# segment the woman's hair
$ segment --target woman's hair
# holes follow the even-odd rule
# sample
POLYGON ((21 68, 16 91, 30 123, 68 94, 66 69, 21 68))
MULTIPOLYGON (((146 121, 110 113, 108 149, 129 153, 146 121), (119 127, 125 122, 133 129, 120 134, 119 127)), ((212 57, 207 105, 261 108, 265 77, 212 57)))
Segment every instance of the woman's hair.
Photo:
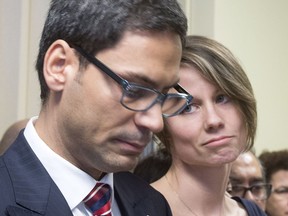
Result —
POLYGON ((264 167, 266 175, 266 179, 268 183, 269 182, 271 181, 271 177, 277 172, 281 170, 283 170, 288 171, 288 150, 286 149, 283 150, 269 152, 267 151, 264 151, 259 157, 259 158, 264 167))
MULTIPOLYGON (((187 36, 185 46, 183 50, 181 62, 182 65, 189 65, 195 67, 201 74, 205 78, 220 89, 232 99, 238 106, 246 125, 247 133, 246 147, 245 150, 247 151, 253 147, 255 135, 256 135, 257 121, 257 117, 256 102, 251 84, 245 72, 233 54, 224 46, 215 40, 200 36, 187 36)), ((169 130, 167 129, 167 125, 165 122, 164 130, 156 135, 168 149, 171 150, 172 141, 169 130)))

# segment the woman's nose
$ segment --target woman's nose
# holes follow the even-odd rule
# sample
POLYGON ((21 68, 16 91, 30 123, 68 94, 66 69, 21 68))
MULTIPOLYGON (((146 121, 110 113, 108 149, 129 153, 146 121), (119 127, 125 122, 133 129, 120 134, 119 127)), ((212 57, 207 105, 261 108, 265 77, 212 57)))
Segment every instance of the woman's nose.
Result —
POLYGON ((208 130, 213 130, 221 128, 224 126, 224 123, 222 118, 220 114, 217 110, 214 105, 210 105, 209 107, 202 107, 202 112, 205 112, 205 128, 208 130))

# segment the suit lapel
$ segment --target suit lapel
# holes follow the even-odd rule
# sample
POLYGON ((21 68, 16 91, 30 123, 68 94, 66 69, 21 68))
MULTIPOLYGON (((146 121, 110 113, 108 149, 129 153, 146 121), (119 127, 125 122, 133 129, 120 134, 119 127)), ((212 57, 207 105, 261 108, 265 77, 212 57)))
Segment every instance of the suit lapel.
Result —
POLYGON ((24 209, 17 206, 8 206, 6 210, 7 211, 6 214, 8 214, 10 216, 39 216, 39 214, 31 211, 31 210, 24 209))
MULTIPOLYGON (((7 152, 4 156, 4 160, 6 165, 13 184, 15 194, 16 202, 19 205, 25 208, 30 210, 30 216, 33 215, 31 211, 44 215, 49 211, 50 211, 50 207, 56 207, 61 213, 65 212, 64 216, 65 215, 72 215, 70 210, 66 201, 57 187, 51 178, 30 147, 25 138, 22 131, 15 142, 7 152), (60 207, 63 206, 63 209, 60 207)), ((7 210, 11 212, 21 212, 19 208, 10 206, 7 210)), ((22 215, 26 215, 23 209, 22 215)), ((22 214, 13 214, 16 215, 20 215, 22 214)))
POLYGON ((147 207, 147 201, 145 200, 149 199, 149 196, 145 193, 147 192, 146 188, 147 186, 139 182, 133 177, 131 173, 127 172, 123 172, 119 173, 115 173, 114 176, 114 182, 115 198, 119 207, 121 214, 127 216, 145 216, 149 215, 150 209, 151 206, 147 207))
MULTIPOLYGON (((129 216, 133 216, 135 212, 134 208, 136 204, 134 196, 134 193, 130 194, 130 191, 125 189, 125 185, 122 184, 122 182, 121 178, 118 178, 118 174, 114 174, 114 190, 115 198, 116 200, 121 213, 121 215, 129 216), (130 198, 129 196, 130 195, 130 198)), ((128 181, 127 183, 129 184, 128 181)))
POLYGON ((154 189, 148 184, 139 178, 129 172, 114 173, 114 184, 115 198, 119 207, 121 214, 127 216, 153 216, 157 215, 166 216, 172 216, 170 208, 167 202, 163 196, 159 192, 154 189))

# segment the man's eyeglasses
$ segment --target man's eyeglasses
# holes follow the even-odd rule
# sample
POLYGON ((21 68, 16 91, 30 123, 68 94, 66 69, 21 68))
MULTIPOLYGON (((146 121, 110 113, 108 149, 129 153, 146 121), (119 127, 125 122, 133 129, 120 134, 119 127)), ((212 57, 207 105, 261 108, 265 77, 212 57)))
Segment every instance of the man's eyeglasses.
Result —
POLYGON ((107 75, 115 81, 122 87, 123 91, 120 103, 126 108, 133 111, 144 112, 149 109, 157 103, 160 103, 162 107, 162 113, 164 117, 169 117, 177 115, 181 113, 191 102, 193 98, 190 94, 185 91, 181 86, 177 84, 174 88, 181 93, 169 93, 165 94, 158 91, 154 89, 146 87, 133 83, 129 82, 121 77, 115 73, 104 64, 95 57, 85 52, 81 47, 71 44, 70 46, 78 51, 81 55, 107 75))
POLYGON ((250 191, 256 200, 266 200, 269 196, 271 192, 272 185, 270 184, 256 184, 249 187, 247 187, 240 185, 233 185, 228 187, 227 191, 233 196, 237 196, 242 197, 244 198, 247 191, 250 191))

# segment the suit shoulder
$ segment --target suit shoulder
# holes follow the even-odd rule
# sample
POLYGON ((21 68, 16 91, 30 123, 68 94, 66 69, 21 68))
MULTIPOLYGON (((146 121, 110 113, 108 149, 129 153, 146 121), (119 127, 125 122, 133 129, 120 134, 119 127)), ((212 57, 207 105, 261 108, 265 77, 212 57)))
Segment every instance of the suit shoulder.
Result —
POLYGON ((161 215, 170 216, 172 215, 171 210, 165 198, 161 193, 156 190, 145 181, 139 177, 129 172, 114 173, 114 181, 115 197, 121 211, 124 215, 161 215), (128 208, 130 213, 126 212, 128 208))
POLYGON ((149 188, 150 190, 151 186, 148 183, 139 177, 130 172, 120 172, 118 173, 114 173, 114 182, 116 182, 116 184, 128 184, 130 188, 131 187, 136 187, 138 188, 140 186, 145 188, 149 188))
POLYGON ((145 194, 150 196, 154 194, 155 195, 162 196, 162 194, 156 190, 145 181, 139 177, 130 172, 120 172, 114 174, 114 181, 115 187, 119 189, 119 188, 123 189, 124 187, 126 190, 133 191, 138 191, 136 192, 143 194, 141 195, 145 195, 145 194))

